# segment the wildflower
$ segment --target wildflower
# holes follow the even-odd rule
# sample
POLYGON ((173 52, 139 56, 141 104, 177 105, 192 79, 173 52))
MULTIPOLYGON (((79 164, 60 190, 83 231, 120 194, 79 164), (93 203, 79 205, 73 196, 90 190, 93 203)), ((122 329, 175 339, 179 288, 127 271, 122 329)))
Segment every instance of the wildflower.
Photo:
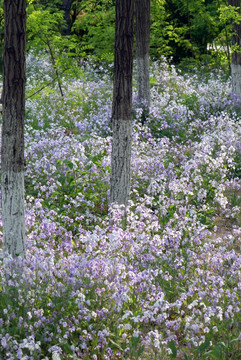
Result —
POLYGON ((52 354, 52 360, 61 360, 61 358, 58 352, 57 351, 53 351, 52 354))
POLYGON ((7 341, 5 337, 4 336, 1 340, 1 344, 3 347, 4 348, 8 347, 7 346, 7 341))

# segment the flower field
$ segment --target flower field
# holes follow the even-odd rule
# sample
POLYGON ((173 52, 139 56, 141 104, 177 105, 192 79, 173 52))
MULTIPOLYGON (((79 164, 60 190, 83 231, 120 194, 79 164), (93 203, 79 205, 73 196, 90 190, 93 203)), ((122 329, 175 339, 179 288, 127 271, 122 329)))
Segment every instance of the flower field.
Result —
POLYGON ((63 78, 64 100, 60 95, 57 87, 46 86, 40 93, 35 91, 52 78, 50 66, 46 58, 37 59, 30 54, 27 60, 28 69, 25 138, 26 173, 25 177, 26 197, 27 259, 13 259, 0 251, 0 360, 95 359, 187 359, 241 359, 241 121, 239 100, 232 96, 230 80, 217 71, 202 77, 198 71, 188 75, 180 72, 163 60, 151 66, 151 107, 147 122, 141 125, 142 111, 136 99, 136 89, 134 85, 133 110, 132 182, 130 201, 125 216, 123 207, 108 207, 111 143, 111 112, 112 92, 110 71, 84 63, 76 76, 63 78))

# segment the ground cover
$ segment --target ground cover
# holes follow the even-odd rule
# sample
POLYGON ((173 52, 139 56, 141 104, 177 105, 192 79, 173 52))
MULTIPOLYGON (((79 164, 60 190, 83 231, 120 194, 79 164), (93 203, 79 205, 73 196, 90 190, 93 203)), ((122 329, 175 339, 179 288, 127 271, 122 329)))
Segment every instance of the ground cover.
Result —
POLYGON ((152 103, 147 123, 141 124, 142 114, 134 93, 134 105, 131 198, 124 221, 122 208, 108 206, 111 141, 110 115, 112 90, 109 72, 101 68, 94 69, 89 63, 82 64, 75 77, 62 79, 64 100, 51 82, 51 74, 47 58, 38 59, 30 55, 28 61, 26 139, 26 196, 27 258, 14 260, 0 252, 0 359, 170 359, 241 359, 241 262, 240 245, 241 223, 241 123, 239 115, 239 102, 231 94, 230 81, 218 72, 202 77, 198 73, 184 74, 169 66, 165 60, 154 64, 151 71, 151 93, 152 103), (35 91, 44 84, 48 84, 40 93, 35 91))

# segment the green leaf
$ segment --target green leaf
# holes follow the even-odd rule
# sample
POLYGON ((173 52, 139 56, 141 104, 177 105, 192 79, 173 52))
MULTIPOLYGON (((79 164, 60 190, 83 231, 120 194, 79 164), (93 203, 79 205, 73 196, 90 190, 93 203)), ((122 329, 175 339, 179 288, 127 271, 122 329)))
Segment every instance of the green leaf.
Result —
POLYGON ((88 164, 86 167, 87 172, 88 171, 92 168, 92 164, 88 164))
POLYGON ((140 341, 140 337, 138 336, 139 337, 132 336, 131 341, 131 345, 134 347, 138 346, 137 345, 140 341))
POLYGON ((221 356, 223 352, 224 351, 219 351, 222 350, 219 348, 221 347, 217 345, 217 346, 214 347, 212 353, 215 359, 220 360, 224 359, 223 358, 223 356, 221 356))
POLYGON ((240 341, 240 339, 238 338, 236 338, 230 341, 230 345, 232 345, 232 344, 240 341))
POLYGON ((145 348, 145 347, 143 344, 139 349, 137 353, 138 357, 144 352, 145 348))
POLYGON ((206 349, 207 350, 210 345, 210 340, 208 339, 206 339, 204 343, 203 343, 199 346, 198 347, 195 351, 199 353, 203 353, 206 349))
POLYGON ((168 346, 171 350, 172 352, 171 358, 174 359, 176 358, 177 354, 177 350, 175 344, 176 343, 172 340, 171 340, 168 346))
POLYGON ((66 159, 62 162, 65 164, 70 168, 68 169, 71 169, 72 170, 74 166, 74 165, 70 160, 66 159))
POLYGON ((203 355, 202 356, 203 360, 204 359, 211 356, 212 358, 216 358, 213 356, 213 351, 211 350, 207 352, 203 355))
POLYGON ((72 351, 70 345, 67 343, 65 343, 62 345, 65 352, 69 354, 72 354, 72 351))
POLYGON ((122 351, 123 351, 123 348, 117 343, 111 339, 110 338, 110 342, 117 348, 122 351))

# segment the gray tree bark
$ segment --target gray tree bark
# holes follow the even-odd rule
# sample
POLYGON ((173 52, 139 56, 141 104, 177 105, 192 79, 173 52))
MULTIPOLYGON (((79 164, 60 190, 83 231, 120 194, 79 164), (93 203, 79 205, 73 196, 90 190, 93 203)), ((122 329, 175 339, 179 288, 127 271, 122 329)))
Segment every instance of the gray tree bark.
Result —
MULTIPOLYGON (((240 97, 241 97, 241 23, 234 23, 233 26, 232 42, 232 46, 238 46, 240 50, 232 52, 231 63, 232 88, 232 92, 236 95, 240 97)), ((240 11, 240 0, 229 0, 229 5, 234 6, 239 8, 239 13, 240 11)))
POLYGON ((112 122, 113 138, 112 143, 111 166, 110 193, 110 202, 114 203, 127 205, 129 199, 131 171, 130 172, 131 154, 132 130, 132 83, 133 61, 134 16, 134 0, 117 0, 116 5, 115 47, 114 68, 113 103, 112 108, 112 122))
POLYGON ((137 71, 137 75, 138 97, 139 101, 142 105, 144 114, 144 118, 148 112, 150 105, 150 91, 149 68, 149 63, 150 41, 150 0, 135 0, 136 26, 136 51, 137 71))
POLYGON ((25 220, 24 207, 24 128, 25 106, 25 60, 26 38, 26 0, 4 0, 5 27, 4 32, 3 78, 3 110, 2 133, 2 146, 1 153, 2 161, 1 165, 2 169, 2 209, 3 231, 3 240, 4 250, 13 256, 24 256, 26 249, 25 220))

